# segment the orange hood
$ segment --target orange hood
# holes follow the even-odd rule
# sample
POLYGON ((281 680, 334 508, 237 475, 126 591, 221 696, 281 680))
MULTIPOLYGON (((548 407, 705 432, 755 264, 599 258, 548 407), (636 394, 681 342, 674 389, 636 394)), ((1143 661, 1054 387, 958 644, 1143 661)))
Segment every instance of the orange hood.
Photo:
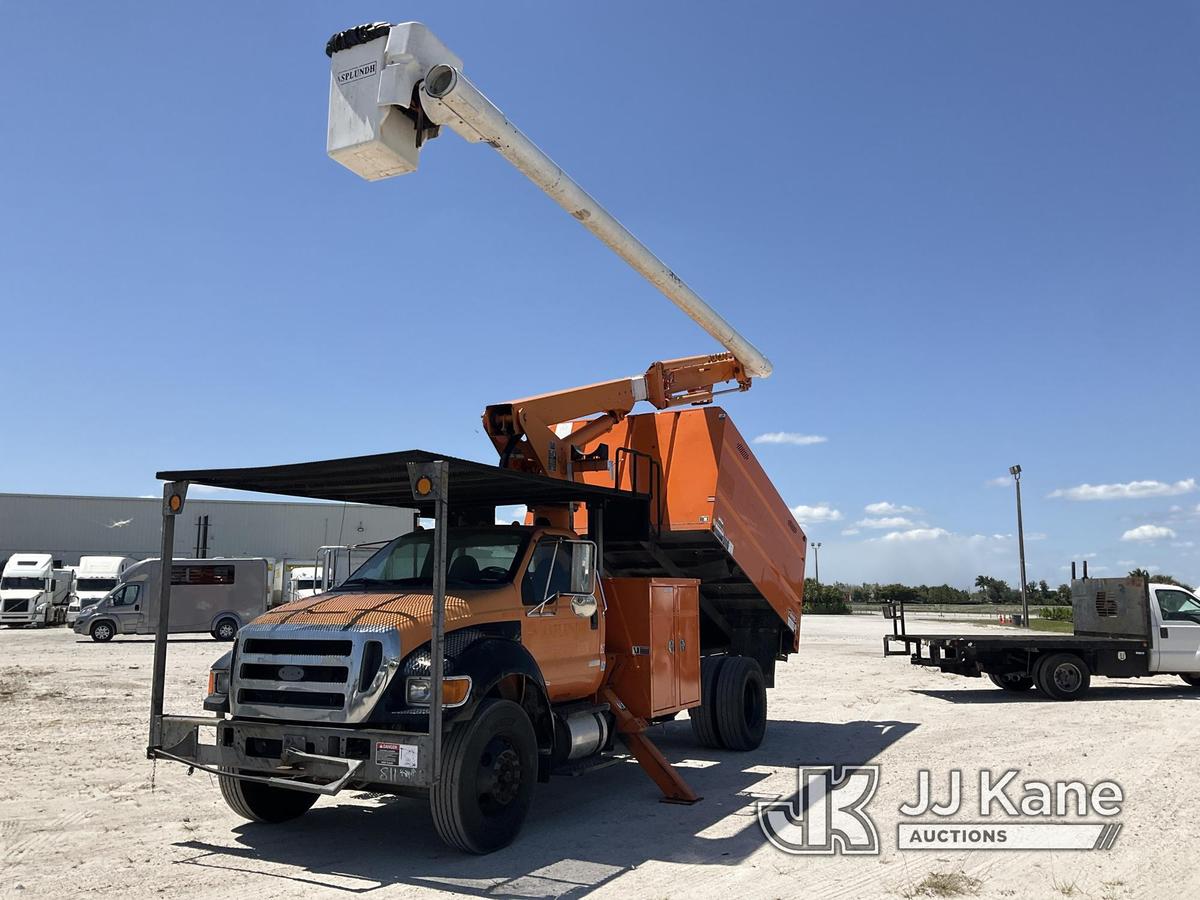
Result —
MULTIPOLYGON (((431 632, 433 597, 427 593, 370 592, 322 595, 278 606, 255 619, 253 624, 270 625, 286 624, 323 626, 336 628, 395 629, 407 638, 405 646, 426 642, 431 632)), ((463 626, 470 620, 478 621, 483 610, 497 611, 499 595, 507 598, 509 590, 447 593, 445 604, 445 625, 447 632, 463 626), (468 604, 466 597, 470 597, 472 604, 468 604)), ((496 615, 485 615, 490 620, 496 615)))

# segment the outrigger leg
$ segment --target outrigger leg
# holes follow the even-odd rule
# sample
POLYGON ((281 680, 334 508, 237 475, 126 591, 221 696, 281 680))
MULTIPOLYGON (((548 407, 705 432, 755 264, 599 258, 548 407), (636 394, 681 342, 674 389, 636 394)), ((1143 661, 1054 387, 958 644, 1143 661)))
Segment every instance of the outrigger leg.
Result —
POLYGON ((616 720, 617 732, 639 763, 644 772, 653 780, 663 793, 662 802, 692 805, 703 798, 696 794, 670 762, 663 755, 644 733, 648 726, 645 721, 633 715, 625 706, 610 687, 604 687, 600 693, 600 700, 608 703, 616 720))

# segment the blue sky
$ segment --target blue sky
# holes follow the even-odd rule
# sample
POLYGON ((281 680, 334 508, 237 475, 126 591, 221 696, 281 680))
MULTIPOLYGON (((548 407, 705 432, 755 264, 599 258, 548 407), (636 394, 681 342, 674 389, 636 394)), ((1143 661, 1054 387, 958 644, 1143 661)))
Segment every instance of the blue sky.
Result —
POLYGON ((493 153, 447 134, 426 147, 419 174, 375 185, 360 181, 324 156, 329 33, 360 22, 401 15, 426 21, 464 61, 466 71, 518 124, 773 359, 777 373, 724 405, 745 435, 805 434, 823 442, 758 444, 759 458, 822 549, 822 579, 968 582, 979 571, 1016 581, 1012 484, 990 486, 1014 461, 1023 464, 1030 577, 1059 582, 1069 559, 1090 556, 1096 572, 1145 565, 1200 582, 1196 342, 1200 277, 1199 8, 1193 4, 1064 3, 528 4, 253 4, 225 12, 154 4, 20 4, 0 2, 0 24, 11 39, 0 61, 5 140, 0 143, 0 302, 5 340, 0 375, 9 414, 0 437, 0 491, 145 494, 160 468, 270 463, 418 447, 492 460, 477 417, 485 403, 641 371, 652 360, 714 350, 713 342, 493 153))

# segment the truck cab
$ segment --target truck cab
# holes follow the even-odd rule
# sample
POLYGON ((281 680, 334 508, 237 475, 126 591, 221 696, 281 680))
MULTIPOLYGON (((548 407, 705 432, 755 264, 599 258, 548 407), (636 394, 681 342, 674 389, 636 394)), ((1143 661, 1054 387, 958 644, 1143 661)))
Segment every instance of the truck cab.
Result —
POLYGON ((1155 672, 1200 676, 1200 600, 1195 593, 1177 585, 1152 582, 1149 586, 1151 596, 1150 611, 1152 622, 1150 667, 1155 672))
POLYGON ((0 576, 0 624, 12 626, 31 625, 56 625, 65 622, 73 582, 72 571, 56 567, 52 554, 41 553, 15 553, 8 559, 0 576))
POLYGON ((81 558, 79 564, 76 568, 75 591, 68 607, 66 623, 73 626, 81 610, 94 605, 104 598, 117 586, 126 570, 134 561, 128 557, 118 556, 86 556, 81 558))
POLYGON ((322 592, 324 566, 293 566, 286 571, 287 583, 284 592, 284 602, 307 599, 322 592))
MULTIPOLYGON (((246 626, 213 683, 229 686, 209 707, 236 716, 351 723, 406 723, 422 728, 428 712, 432 595, 432 531, 418 530, 392 540, 332 591, 275 607, 246 626), (314 653, 337 665, 323 665, 296 677, 287 667, 314 653), (351 640, 327 641, 330 628, 351 640)), ((447 539, 446 601, 447 679, 454 685, 453 708, 460 710, 497 690, 518 697, 539 694, 534 708, 594 696, 604 670, 604 616, 593 598, 595 546, 567 530, 528 526, 477 526, 450 529, 447 539)))

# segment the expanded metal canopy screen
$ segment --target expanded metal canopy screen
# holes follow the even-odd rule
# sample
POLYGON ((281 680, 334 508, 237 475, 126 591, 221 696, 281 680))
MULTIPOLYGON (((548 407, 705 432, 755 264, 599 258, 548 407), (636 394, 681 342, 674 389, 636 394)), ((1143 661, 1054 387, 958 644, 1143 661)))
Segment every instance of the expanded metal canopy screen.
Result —
POLYGON ((207 486, 307 498, 419 509, 423 513, 433 512, 433 501, 417 502, 412 494, 407 467, 408 462, 426 463, 444 459, 449 465, 449 499, 451 507, 476 507, 581 501, 598 503, 610 500, 649 500, 647 495, 519 472, 421 450, 406 451, 330 460, 260 467, 167 471, 156 473, 159 480, 186 481, 207 486))

